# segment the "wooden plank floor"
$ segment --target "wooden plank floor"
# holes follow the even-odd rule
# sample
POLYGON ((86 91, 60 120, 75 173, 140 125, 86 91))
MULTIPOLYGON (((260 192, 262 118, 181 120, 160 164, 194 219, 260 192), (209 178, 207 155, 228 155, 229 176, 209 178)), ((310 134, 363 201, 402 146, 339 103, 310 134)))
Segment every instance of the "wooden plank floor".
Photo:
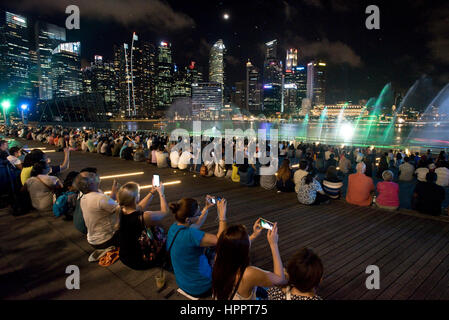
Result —
MULTIPOLYGON (((341 201, 336 201, 329 205, 311 207, 300 205, 294 194, 280 194, 257 187, 243 187, 226 179, 204 178, 194 174, 171 169, 159 169, 150 165, 117 159, 96 154, 87 154, 76 152, 72 154, 71 170, 77 170, 89 166, 97 167, 100 175, 107 175, 139 171, 145 171, 144 175, 117 179, 123 184, 128 181, 135 181, 142 184, 150 184, 153 173, 158 173, 165 182, 181 180, 180 184, 165 187, 168 201, 175 201, 182 197, 192 197, 202 201, 206 194, 224 196, 228 201, 228 224, 243 223, 250 231, 255 220, 260 216, 279 223, 279 245, 284 264, 292 254, 302 246, 312 247, 321 257, 325 268, 325 276, 318 292, 324 299, 449 299, 449 223, 443 219, 426 217, 406 212, 391 213, 371 208, 360 208, 349 205, 341 201), (365 286, 367 276, 365 272, 367 265, 377 265, 380 269, 380 290, 367 290, 365 286)), ((269 248, 265 236, 261 236, 252 246, 251 255, 252 263, 259 267, 271 270, 272 262, 269 248)), ((216 211, 212 209, 202 230, 213 232, 217 231, 216 211)), ((62 159, 62 153, 49 153, 53 163, 59 163, 62 159)), ((71 235, 62 235, 77 243, 86 242, 75 233, 71 235)), ((113 180, 103 180, 101 188, 109 191, 113 180)), ((174 221, 171 215, 163 221, 166 228, 174 221)), ((38 146, 33 142, 26 142, 31 146, 38 146)), ((142 295, 147 298, 159 298, 154 296, 142 295)), ((136 280, 135 289, 141 283, 136 280)), ((157 201, 152 207, 157 206, 157 201)))

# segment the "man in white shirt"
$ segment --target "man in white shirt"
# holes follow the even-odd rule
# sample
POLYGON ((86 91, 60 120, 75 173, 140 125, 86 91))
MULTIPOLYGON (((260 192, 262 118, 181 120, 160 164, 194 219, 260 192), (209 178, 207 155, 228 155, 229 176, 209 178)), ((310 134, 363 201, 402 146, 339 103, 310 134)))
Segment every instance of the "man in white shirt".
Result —
POLYGON ((436 184, 443 187, 449 186, 449 169, 445 167, 445 166, 444 162, 438 162, 437 165, 437 169, 436 167, 435 172, 437 175, 437 179, 436 184))
POLYGON ((418 181, 425 182, 427 182, 426 177, 426 176, 429 171, 430 170, 426 167, 421 167, 416 169, 415 173, 417 176, 418 181))
POLYGON ((178 166, 180 155, 178 150, 173 149, 170 154, 170 159, 171 167, 175 169, 179 167, 178 166))
POLYGON ((192 158, 192 155, 190 151, 186 150, 187 151, 182 152, 181 156, 180 156, 178 164, 178 168, 181 170, 186 170, 190 163, 190 159, 192 158))
POLYGON ((113 182, 111 198, 99 190, 99 186, 100 180, 97 174, 90 172, 77 180, 77 186, 83 194, 80 201, 81 210, 88 231, 87 235, 87 239, 90 245, 97 249, 103 249, 113 245, 118 246, 118 218, 120 207, 117 202, 113 200, 118 188, 116 181, 113 182))

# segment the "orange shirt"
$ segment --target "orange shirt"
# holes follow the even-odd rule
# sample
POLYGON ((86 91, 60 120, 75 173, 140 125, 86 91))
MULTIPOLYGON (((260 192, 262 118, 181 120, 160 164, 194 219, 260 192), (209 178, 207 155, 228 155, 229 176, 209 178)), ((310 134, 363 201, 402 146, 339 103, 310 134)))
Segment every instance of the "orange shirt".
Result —
POLYGON ((374 191, 374 184, 372 178, 368 177, 364 174, 360 173, 350 174, 348 180, 348 188, 346 196, 346 200, 348 203, 360 206, 369 206, 372 201, 372 197, 371 192, 374 191))

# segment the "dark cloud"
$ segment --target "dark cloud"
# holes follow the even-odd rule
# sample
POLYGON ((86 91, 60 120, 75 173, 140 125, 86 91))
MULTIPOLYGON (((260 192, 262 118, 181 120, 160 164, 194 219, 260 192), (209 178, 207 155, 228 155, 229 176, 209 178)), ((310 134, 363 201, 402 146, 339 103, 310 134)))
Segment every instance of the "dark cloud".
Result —
POLYGON ((439 62, 446 64, 449 64, 449 8, 440 8, 433 10, 429 20, 429 30, 431 37, 428 43, 428 46, 431 51, 432 56, 439 62))
POLYGON ((308 41, 300 37, 296 36, 286 43, 291 47, 299 48, 301 57, 305 57, 310 59, 321 58, 335 64, 347 64, 353 67, 362 67, 362 61, 360 56, 356 54, 354 50, 346 44, 339 41, 332 42, 327 39, 324 39, 320 41, 308 41))
POLYGON ((237 66, 241 64, 242 63, 241 59, 238 58, 231 55, 226 55, 225 58, 226 64, 230 65, 231 66, 237 66))
POLYGON ((317 8, 322 9, 329 7, 333 9, 335 11, 342 12, 349 11, 351 7, 352 1, 344 0, 333 0, 329 1, 323 0, 303 0, 304 4, 317 8))
POLYGON ((126 26, 143 25, 147 26, 150 30, 157 30, 164 29, 168 31, 175 31, 195 26, 194 20, 186 14, 174 11, 169 4, 161 0, 128 0, 122 1, 100 0, 42 0, 38 1, 32 0, 23 0, 15 3, 10 3, 10 7, 16 7, 21 9, 44 14, 61 12, 61 15, 65 15, 65 8, 69 5, 77 5, 80 9, 81 18, 100 19, 110 19, 126 26))

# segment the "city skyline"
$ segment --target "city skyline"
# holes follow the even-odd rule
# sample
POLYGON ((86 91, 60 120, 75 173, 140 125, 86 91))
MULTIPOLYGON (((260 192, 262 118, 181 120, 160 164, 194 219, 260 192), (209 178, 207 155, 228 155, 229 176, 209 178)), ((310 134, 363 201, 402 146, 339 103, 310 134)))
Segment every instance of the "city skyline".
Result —
MULTIPOLYGON (((346 1, 261 1, 235 4, 231 2, 211 2, 199 1, 194 4, 185 4, 181 2, 164 2, 153 0, 146 6, 144 1, 132 0, 133 6, 118 14, 117 7, 123 9, 119 3, 116 7, 106 8, 101 14, 83 1, 74 1, 81 8, 81 30, 69 31, 69 40, 80 40, 83 44, 82 56, 83 66, 87 66, 94 55, 101 55, 108 59, 112 59, 111 45, 129 41, 129 33, 136 32, 141 38, 154 43, 165 40, 173 44, 174 60, 180 65, 188 65, 191 59, 206 67, 211 46, 219 39, 223 39, 229 54, 226 62, 229 80, 232 84, 246 79, 245 65, 248 59, 257 67, 262 68, 264 56, 263 44, 277 38, 283 52, 289 48, 298 48, 299 63, 303 65, 314 59, 324 59, 328 62, 329 77, 327 81, 331 102, 350 98, 354 100, 365 99, 378 93, 386 83, 391 82, 398 91, 405 92, 423 73, 433 78, 436 87, 441 88, 449 79, 445 54, 445 28, 442 24, 443 13, 447 10, 444 6, 439 10, 431 8, 422 1, 416 1, 410 4, 400 1, 378 3, 381 11, 381 30, 367 30, 364 25, 366 17, 365 10, 368 2, 353 3, 346 1), (414 20, 423 22, 421 29, 414 25, 414 20), (156 8, 161 10, 159 16, 155 17, 156 8), (223 18, 224 13, 228 13, 228 19, 223 18), (110 32, 114 37, 104 37, 110 32)), ((19 13, 30 13, 39 18, 46 18, 49 22, 64 25, 65 16, 62 9, 67 1, 45 1, 39 9, 27 0, 16 4, 0 1, 4 8, 20 9, 19 13)))

